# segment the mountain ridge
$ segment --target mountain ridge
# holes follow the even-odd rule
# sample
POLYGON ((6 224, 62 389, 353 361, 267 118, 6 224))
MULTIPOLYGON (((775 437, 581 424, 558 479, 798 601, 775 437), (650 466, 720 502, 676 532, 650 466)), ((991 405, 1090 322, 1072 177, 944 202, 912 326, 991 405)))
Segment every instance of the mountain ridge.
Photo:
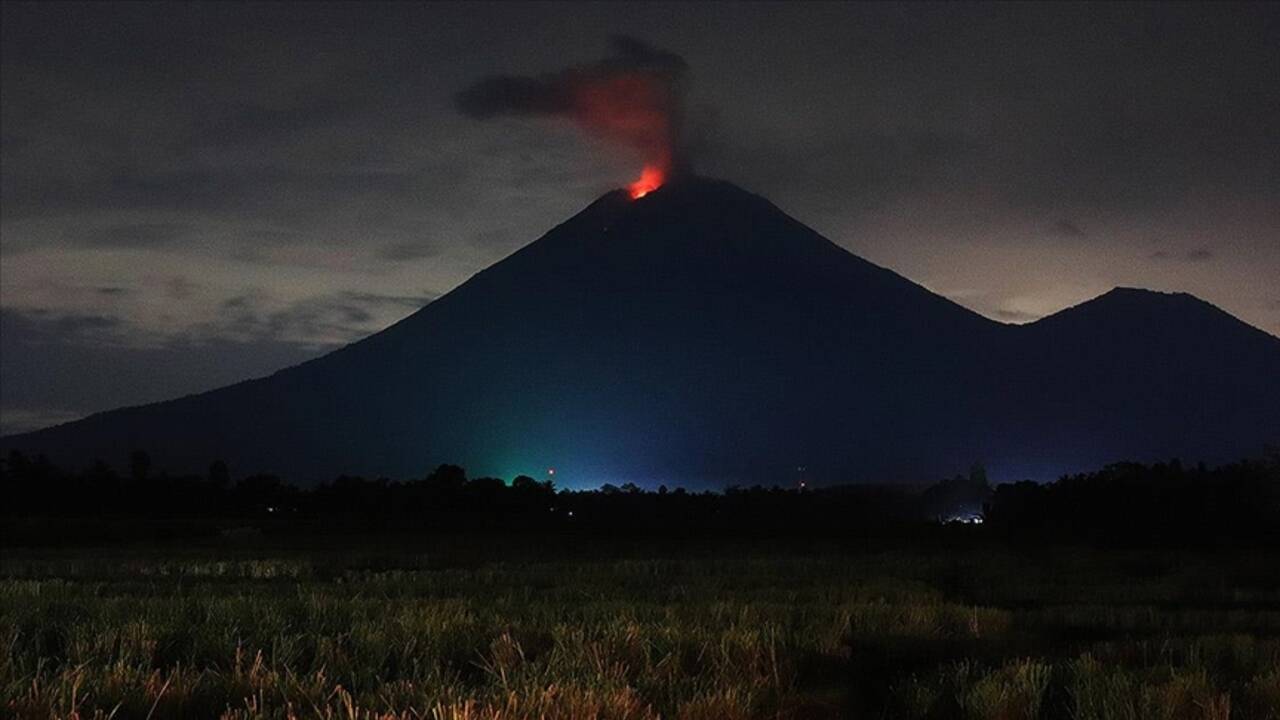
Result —
POLYGON ((314 482, 347 473, 408 477, 444 461, 503 476, 557 465, 568 482, 630 480, 694 485, 787 479, 788 468, 810 467, 816 480, 925 480, 986 460, 997 479, 1059 472, 1171 450, 1212 458, 1259 450, 1280 416, 1260 403, 1280 397, 1280 341, 1191 295, 1119 289, 1025 325, 1000 324, 845 250, 762 198, 722 181, 683 177, 636 200, 613 190, 538 238, 397 323, 355 343, 268 376, 165 402, 114 410, 60 426, 0 439, 0 447, 60 452, 82 462, 146 446, 162 467, 200 470, 217 457, 243 472, 272 471, 314 482), (1218 350, 1207 353, 1179 336, 1195 332, 1218 350), (1187 420, 1167 417, 1180 400, 1192 409, 1187 420), (1222 433, 1198 426, 1226 414, 1222 433), (1114 435, 1135 426, 1129 445, 1092 428, 1114 435), (1105 411, 1116 417, 1091 421, 1090 414, 1105 411))

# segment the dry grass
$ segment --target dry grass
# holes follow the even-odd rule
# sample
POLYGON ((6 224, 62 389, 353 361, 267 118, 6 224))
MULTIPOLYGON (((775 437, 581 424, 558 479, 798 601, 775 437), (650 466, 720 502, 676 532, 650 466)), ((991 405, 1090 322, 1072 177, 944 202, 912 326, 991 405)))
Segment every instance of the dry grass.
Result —
POLYGON ((1036 719, 1280 720, 1280 581, 1246 563, 1233 575, 1204 557, 1165 563, 1171 572, 1150 573, 1131 556, 1060 554, 1029 559, 994 552, 784 550, 747 547, 681 555, 623 553, 615 560, 588 557, 454 564, 438 555, 391 551, 339 556, 280 550, 231 551, 215 547, 194 552, 8 553, 0 562, 0 690, 4 715, 25 718, 303 718, 473 720, 711 720, 860 717, 1036 719))

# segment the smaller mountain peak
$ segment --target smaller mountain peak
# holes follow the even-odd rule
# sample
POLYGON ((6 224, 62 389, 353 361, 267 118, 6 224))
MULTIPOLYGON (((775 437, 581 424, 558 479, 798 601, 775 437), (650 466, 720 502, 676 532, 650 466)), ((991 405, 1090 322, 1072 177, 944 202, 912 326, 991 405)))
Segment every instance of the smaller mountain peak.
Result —
POLYGON ((1098 301, 1106 300, 1115 301, 1125 301, 1184 302, 1189 301, 1204 302, 1190 293, 1174 291, 1170 292, 1123 286, 1118 286, 1093 300, 1098 301))
POLYGON ((1193 325, 1206 327, 1226 320, 1232 325, 1237 324, 1250 327, 1209 302, 1185 292, 1168 292, 1128 287, 1117 287, 1101 295, 1043 318, 1029 326, 1044 329, 1070 324, 1079 324, 1092 327, 1127 328, 1144 332, 1156 326, 1188 328, 1193 325))
POLYGON ((1111 312, 1168 312, 1179 313, 1208 309, 1217 310, 1215 306, 1189 293, 1176 291, 1170 292, 1130 287, 1116 287, 1104 294, 1077 306, 1079 308, 1091 307, 1104 308, 1111 312))

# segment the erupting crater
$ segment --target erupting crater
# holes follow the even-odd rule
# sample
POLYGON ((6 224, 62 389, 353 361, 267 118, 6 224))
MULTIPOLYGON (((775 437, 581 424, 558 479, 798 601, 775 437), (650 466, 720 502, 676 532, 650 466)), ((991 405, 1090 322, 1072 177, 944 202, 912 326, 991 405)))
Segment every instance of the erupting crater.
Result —
POLYGON ((662 186, 665 180, 665 173, 659 168, 655 166, 645 166, 642 171, 640 177, 629 185, 628 189, 630 196, 633 200, 641 198, 662 186))

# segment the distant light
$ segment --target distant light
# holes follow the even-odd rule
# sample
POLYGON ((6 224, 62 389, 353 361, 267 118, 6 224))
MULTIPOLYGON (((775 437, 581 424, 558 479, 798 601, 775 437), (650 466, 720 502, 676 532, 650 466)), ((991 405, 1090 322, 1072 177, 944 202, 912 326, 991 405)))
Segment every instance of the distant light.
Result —
POLYGON ((549 476, 553 476, 556 474, 556 470, 553 468, 548 468, 547 473, 549 476))
POLYGON ((567 515, 569 516, 567 517, 573 517, 575 513, 572 511, 568 511, 567 515))

